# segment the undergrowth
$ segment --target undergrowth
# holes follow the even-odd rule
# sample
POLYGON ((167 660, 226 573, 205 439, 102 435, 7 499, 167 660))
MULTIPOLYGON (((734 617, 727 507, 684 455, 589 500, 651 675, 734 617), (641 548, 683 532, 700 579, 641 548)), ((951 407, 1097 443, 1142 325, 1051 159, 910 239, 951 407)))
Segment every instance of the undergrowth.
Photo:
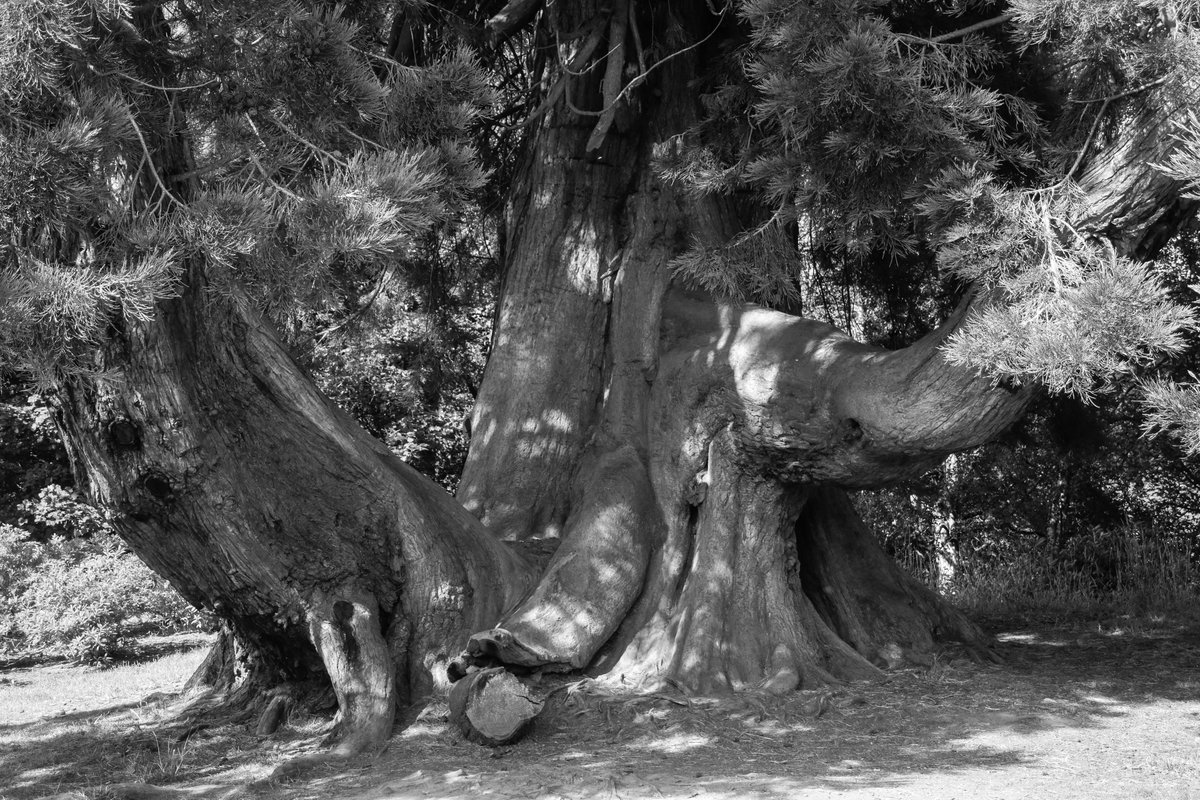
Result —
MULTIPOLYGON (((1200 566, 1193 554, 1194 541, 1188 536, 1168 534, 1132 524, 1110 529, 1093 529, 1059 544, 1045 538, 1013 538, 984 553, 960 552, 952 559, 953 574, 941 576, 941 590, 963 610, 977 617, 1075 617, 1109 615, 1144 615, 1159 612, 1200 611, 1200 566)), ((919 553, 900 554, 900 559, 911 573, 935 589, 938 580, 919 553)))
POLYGON ((136 639, 149 633, 161 634, 204 629, 207 620, 130 552, 118 538, 107 531, 80 538, 54 537, 42 543, 14 526, 0 525, 0 656, 34 655, 41 659, 63 658, 88 664, 106 664, 134 654, 136 639))

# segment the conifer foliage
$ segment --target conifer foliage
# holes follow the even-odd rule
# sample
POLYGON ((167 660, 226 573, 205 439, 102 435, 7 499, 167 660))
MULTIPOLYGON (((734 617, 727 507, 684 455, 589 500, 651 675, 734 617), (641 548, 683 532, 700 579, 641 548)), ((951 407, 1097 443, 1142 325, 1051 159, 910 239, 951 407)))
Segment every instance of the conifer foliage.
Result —
POLYGON ((405 67, 378 54, 378 11, 369 4, 76 2, 72 0, 9 1, 0 6, 3 109, 0 118, 0 221, 6 233, 0 321, 0 358, 49 381, 89 371, 90 350, 111 323, 132 326, 149 319, 156 301, 175 294, 187 265, 203 262, 209 289, 252 302, 283 322, 301 313, 341 307, 357 287, 401 260, 424 232, 454 216, 484 180, 468 138, 471 125, 493 97, 472 54, 449 49, 426 68, 405 67), (172 136, 186 152, 173 163, 184 171, 166 172, 160 152, 172 136))

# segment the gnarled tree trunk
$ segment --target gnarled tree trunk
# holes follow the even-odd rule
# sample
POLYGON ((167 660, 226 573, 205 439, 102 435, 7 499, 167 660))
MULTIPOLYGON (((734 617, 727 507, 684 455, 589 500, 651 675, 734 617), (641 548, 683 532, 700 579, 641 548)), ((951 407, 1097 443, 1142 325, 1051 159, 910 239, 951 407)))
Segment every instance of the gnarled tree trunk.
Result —
MULTIPOLYGON (((974 311, 966 302, 941 328, 907 348, 891 352, 859 343, 828 325, 757 307, 735 305, 672 286, 671 263, 694 240, 720 243, 740 227, 735 201, 691 196, 657 179, 654 163, 702 114, 687 84, 714 23, 699 4, 682 3, 644 34, 679 52, 624 106, 596 149, 596 117, 575 112, 605 104, 598 68, 574 78, 574 110, 556 106, 543 120, 509 212, 510 243, 496 341, 476 408, 476 429, 460 496, 501 538, 560 537, 561 544, 537 590, 494 628, 473 636, 466 657, 480 665, 549 670, 583 669, 650 686, 668 681, 699 691, 757 687, 777 691, 878 674, 879 667, 927 663, 938 640, 956 640, 985 655, 989 640, 972 622, 897 568, 855 512, 847 491, 881 486, 926 472, 949 455, 990 441, 1020 417, 1031 395, 947 362, 941 345, 974 311)), ((1097 155, 1081 185, 1091 201, 1081 225, 1111 238, 1119 251, 1147 256, 1192 209, 1176 202, 1181 188, 1149 167, 1172 146, 1164 125, 1135 120, 1128 138, 1097 155)), ((587 21, 585 3, 572 6, 581 17, 555 16, 563 42, 587 21)), ((617 54, 612 30, 597 52, 617 54)))
MULTIPOLYGON (((743 228, 738 198, 695 198, 658 179, 654 163, 702 114, 690 82, 697 60, 714 56, 728 21, 699 0, 654 5, 584 1, 547 7, 558 36, 561 92, 539 122, 511 200, 506 271, 495 343, 475 410, 471 450, 459 493, 464 507, 400 462, 321 396, 264 322, 234 299, 207 290, 202 263, 190 266, 180 297, 161 303, 154 321, 133 331, 114 328, 97 365, 103 380, 65 384, 59 394, 61 420, 74 460, 93 497, 117 511, 116 526, 135 551, 199 606, 212 609, 232 627, 245 694, 282 682, 329 678, 338 697, 347 753, 370 748, 387 736, 396 706, 431 690, 466 639, 470 661, 522 671, 590 671, 649 686, 671 680, 700 692, 754 687, 774 692, 879 674, 880 667, 925 662, 938 639, 956 639, 985 652, 988 640, 975 626, 892 564, 855 513, 847 492, 917 475, 954 452, 988 442, 1022 414, 1029 395, 949 364, 939 348, 972 311, 968 303, 931 336, 893 353, 859 343, 828 325, 749 305, 735 305, 673 286, 671 262, 695 239, 720 244, 743 228), (618 95, 630 23, 672 57, 659 63, 642 84, 618 95), (502 540, 556 537, 559 547, 539 580, 502 540)), ((1146 166, 1162 159, 1168 136, 1112 151, 1095 181, 1094 230, 1120 229, 1126 252, 1141 252, 1176 219, 1142 196, 1173 197, 1179 191, 1146 166), (1109 202, 1117 186, 1128 186, 1125 202, 1109 202)), ((180 146, 152 141, 162 174, 188 174, 180 146)))
POLYGON ((356 750, 387 738, 396 706, 430 693, 435 681, 444 681, 444 663, 461 648, 464 633, 488 625, 529 586, 529 567, 508 548, 483 533, 478 522, 445 492, 403 463, 324 398, 293 362, 268 326, 239 305, 205 291, 199 268, 184 295, 161 306, 154 324, 112 340, 99 367, 109 370, 103 383, 67 385, 59 395, 62 425, 82 481, 97 500, 116 511, 116 526, 135 552, 200 608, 210 609, 231 627, 240 650, 238 687, 245 695, 260 694, 275 684, 329 678, 338 697, 347 748, 356 750))

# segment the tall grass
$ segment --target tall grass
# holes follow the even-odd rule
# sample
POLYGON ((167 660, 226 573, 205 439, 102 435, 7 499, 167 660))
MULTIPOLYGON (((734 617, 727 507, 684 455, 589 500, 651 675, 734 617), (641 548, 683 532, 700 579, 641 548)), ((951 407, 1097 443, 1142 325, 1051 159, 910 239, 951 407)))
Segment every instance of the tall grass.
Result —
MULTIPOLYGON (((1051 614, 1074 615, 1105 613, 1143 614, 1148 612, 1193 609, 1200 606, 1200 567, 1192 553, 1194 542, 1190 537, 1170 535, 1133 525, 1107 530, 1092 530, 1074 537, 1059 547, 1044 539, 1010 541, 985 555, 961 555, 945 592, 962 609, 977 615, 994 616, 1051 614)), ((923 576, 928 581, 928 568, 923 576)))

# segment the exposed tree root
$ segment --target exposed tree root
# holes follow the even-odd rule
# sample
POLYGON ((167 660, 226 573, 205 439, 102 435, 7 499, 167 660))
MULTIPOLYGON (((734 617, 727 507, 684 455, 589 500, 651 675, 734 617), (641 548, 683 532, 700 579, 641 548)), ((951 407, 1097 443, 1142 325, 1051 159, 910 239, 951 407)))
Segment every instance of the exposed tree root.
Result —
POLYGON ((309 612, 309 625, 313 642, 321 655, 338 699, 339 712, 337 725, 339 738, 333 754, 340 757, 348 757, 383 748, 391 734, 396 708, 395 666, 379 620, 379 609, 374 597, 360 590, 348 588, 336 595, 317 594, 309 612))
POLYGON ((177 740, 182 741, 205 729, 224 725, 243 724, 259 717, 258 728, 260 735, 266 735, 282 724, 293 709, 299 707, 318 713, 336 711, 337 699, 327 676, 319 664, 305 666, 306 680, 281 680, 280 674, 266 666, 266 659, 257 658, 240 643, 229 628, 223 628, 205 659, 184 685, 183 694, 190 700, 179 721, 177 740))
POLYGON ((298 779, 318 769, 343 764, 353 759, 356 754, 334 751, 298 757, 286 761, 276 766, 266 779, 252 782, 247 787, 252 790, 261 790, 268 789, 281 782, 298 779))
POLYGON ((621 447, 599 456, 582 484, 582 498, 567 524, 568 533, 531 594, 494 629, 471 636, 464 658, 467 662, 483 666, 498 664, 520 668, 567 671, 584 667, 618 627, 640 592, 653 544, 658 535, 657 511, 646 470, 633 447, 621 447))

